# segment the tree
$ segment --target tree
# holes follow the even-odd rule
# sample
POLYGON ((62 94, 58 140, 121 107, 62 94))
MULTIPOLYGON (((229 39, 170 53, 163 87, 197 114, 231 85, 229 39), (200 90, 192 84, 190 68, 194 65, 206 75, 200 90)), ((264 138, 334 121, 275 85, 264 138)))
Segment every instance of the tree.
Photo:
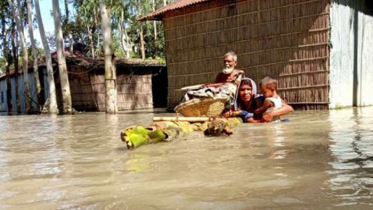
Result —
POLYGON ((130 58, 130 46, 131 46, 129 38, 127 32, 126 26, 128 22, 128 20, 127 20, 129 17, 128 12, 126 12, 126 8, 127 9, 123 1, 121 1, 113 10, 113 15, 119 18, 114 18, 114 22, 116 19, 118 27, 118 28, 120 35, 120 44, 123 52, 126 58, 130 58))
POLYGON ((90 43, 90 53, 93 58, 97 56, 97 50, 100 44, 99 22, 99 18, 98 7, 99 7, 98 0, 74 0, 73 2, 75 7, 77 11, 76 14, 74 27, 75 31, 73 36, 77 37, 80 36, 82 42, 90 43))
POLYGON ((64 24, 64 31, 66 31, 68 35, 69 43, 70 54, 73 55, 73 38, 71 30, 71 25, 69 21, 69 15, 68 0, 64 0, 65 8, 65 18, 63 26, 64 24))
POLYGON ((0 58, 0 75, 3 75, 4 74, 4 70, 2 69, 5 69, 6 62, 5 58, 1 57, 0 58))
POLYGON ((106 91, 105 96, 106 113, 114 114, 118 112, 117 99, 117 91, 116 70, 114 60, 112 45, 111 22, 110 7, 105 4, 105 0, 100 0, 99 4, 101 16, 102 22, 101 20, 101 25, 103 36, 103 41, 105 61, 105 87, 106 91))
POLYGON ((11 21, 11 38, 13 61, 14 65, 14 72, 15 84, 16 102, 17 112, 20 113, 21 113, 21 104, 19 92, 19 84, 18 79, 19 73, 19 63, 18 58, 19 60, 18 52, 18 48, 19 44, 18 43, 18 39, 16 35, 15 28, 16 27, 15 20, 14 16, 12 16, 11 21))
POLYGON ((49 45, 49 47, 52 52, 57 50, 57 46, 55 34, 51 32, 46 32, 46 38, 49 45))
POLYGON ((134 46, 135 46, 134 57, 147 58, 159 58, 163 61, 165 56, 164 51, 164 35, 163 31, 157 29, 162 29, 162 24, 154 24, 152 20, 152 22, 138 22, 137 19, 138 19, 154 10, 155 9, 163 5, 162 2, 158 0, 153 2, 142 0, 135 0, 129 2, 129 16, 130 14, 129 23, 129 27, 128 34, 134 46))
POLYGON ((90 43, 90 53, 92 57, 97 57, 97 50, 100 44, 99 21, 99 13, 97 12, 99 5, 97 0, 74 0, 73 3, 74 7, 77 10, 75 19, 73 37, 80 37, 80 42, 90 43))
POLYGON ((33 67, 34 79, 36 90, 37 97, 39 106, 43 105, 42 104, 41 88, 38 70, 37 57, 37 52, 35 44, 34 33, 33 35, 32 19, 31 4, 31 0, 27 0, 27 12, 28 26, 30 38, 32 49, 32 55, 31 57, 33 61, 33 67))
MULTIPOLYGON (((144 25, 142 21, 140 24, 140 32, 139 30, 140 36, 140 42, 141 56, 144 61, 145 59, 145 49, 144 36, 143 25, 144 25)), ((138 15, 138 17, 141 17, 142 15, 141 2, 140 0, 137 0, 137 3, 136 7, 138 15)), ((143 6, 145 6, 144 4, 143 6)))
POLYGON ((31 112, 31 102, 32 100, 30 91, 30 87, 28 79, 28 55, 23 26, 20 17, 22 17, 21 9, 20 0, 17 0, 17 12, 16 14, 15 6, 13 0, 8 0, 8 2, 11 8, 14 19, 15 18, 18 31, 19 35, 20 35, 22 52, 23 52, 22 57, 23 74, 24 86, 24 93, 26 105, 26 112, 29 113, 31 112))
POLYGON ((5 11, 7 10, 8 4, 7 6, 5 2, 2 2, 1 5, 2 15, 1 13, 2 31, 2 36, 3 40, 2 44, 5 68, 6 73, 7 87, 7 101, 8 113, 11 114, 13 113, 13 107, 11 97, 11 90, 10 71, 9 60, 10 57, 8 47, 8 41, 7 39, 8 35, 8 31, 6 28, 5 11))
POLYGON ((49 113, 53 114, 57 114, 58 112, 56 94, 55 82, 53 72, 52 61, 50 51, 45 32, 39 5, 39 0, 35 0, 35 8, 38 25, 39 30, 43 46, 45 52, 47 71, 49 87, 49 113))
MULTIPOLYGON (((157 26, 156 21, 153 21, 154 27, 153 25, 154 31, 154 40, 157 40, 157 26)), ((153 0, 152 4, 153 2, 153 11, 155 11, 156 5, 156 4, 155 0, 153 0)))
MULTIPOLYGON (((164 5, 165 1, 161 0, 130 0, 126 1, 122 0, 118 1, 106 0, 106 2, 110 2, 111 16, 111 28, 113 35, 113 42, 118 41, 118 45, 114 45, 113 47, 116 57, 128 57, 153 58, 164 60, 165 55, 164 50, 164 34, 162 30, 163 25, 160 23, 154 24, 154 22, 138 22, 137 19, 146 14, 164 5)), ((102 30, 98 27, 101 21, 99 13, 97 11, 99 5, 98 0, 71 0, 76 10, 73 23, 70 18, 73 36, 75 42, 90 43, 90 54, 94 57, 100 56, 102 49, 102 42, 100 37, 102 30)))
POLYGON ((60 16, 59 1, 57 0, 53 0, 53 11, 55 30, 55 34, 57 46, 57 53, 59 72, 61 85, 63 104, 63 113, 71 113, 72 111, 72 105, 70 88, 67 70, 65 55, 65 51, 63 45, 63 41, 62 30, 60 20, 60 16))

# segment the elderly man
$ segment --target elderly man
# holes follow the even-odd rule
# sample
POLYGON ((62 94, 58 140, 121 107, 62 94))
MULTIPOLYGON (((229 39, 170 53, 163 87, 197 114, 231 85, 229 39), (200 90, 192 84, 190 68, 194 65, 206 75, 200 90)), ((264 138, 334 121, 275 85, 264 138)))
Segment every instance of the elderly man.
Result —
MULTIPOLYGON (((221 96, 225 97, 227 96, 230 98, 229 107, 235 106, 234 105, 237 89, 240 84, 241 74, 243 77, 244 71, 235 69, 235 67, 237 64, 237 55, 233 52, 229 52, 225 54, 224 59, 225 68, 218 74, 216 78, 215 83, 210 83, 204 84, 201 89, 201 86, 197 86, 197 89, 190 89, 185 95, 183 100, 187 101, 195 97, 208 97, 221 96)), ((191 86, 194 88, 196 87, 191 86)))
POLYGON ((206 84, 207 87, 215 87, 219 86, 223 83, 235 81, 239 74, 244 74, 244 71, 235 69, 235 68, 237 64, 237 56, 234 52, 230 51, 231 52, 226 53, 224 57, 224 63, 225 67, 222 71, 222 72, 218 74, 216 78, 215 83, 210 84, 206 84))

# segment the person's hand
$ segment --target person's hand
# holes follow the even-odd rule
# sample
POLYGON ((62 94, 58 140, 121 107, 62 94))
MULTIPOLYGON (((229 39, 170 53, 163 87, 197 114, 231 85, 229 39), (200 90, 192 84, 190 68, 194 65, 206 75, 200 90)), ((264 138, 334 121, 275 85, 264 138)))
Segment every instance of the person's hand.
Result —
POLYGON ((222 116, 226 118, 228 118, 232 116, 233 115, 232 110, 230 110, 228 111, 223 113, 222 116))
POLYGON ((260 120, 255 120, 255 119, 251 117, 252 118, 248 118, 246 122, 251 123, 260 123, 260 120))
POLYGON ((273 112, 269 112, 269 113, 264 114, 262 118, 263 120, 267 122, 271 122, 273 120, 274 114, 273 112))

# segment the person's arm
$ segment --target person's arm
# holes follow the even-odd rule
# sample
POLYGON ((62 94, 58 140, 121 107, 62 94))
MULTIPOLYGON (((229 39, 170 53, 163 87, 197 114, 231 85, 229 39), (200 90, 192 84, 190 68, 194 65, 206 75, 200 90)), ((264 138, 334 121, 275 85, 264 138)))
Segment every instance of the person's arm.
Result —
POLYGON ((273 117, 277 117, 285 115, 290 113, 294 111, 292 107, 282 100, 282 107, 279 109, 273 111, 269 113, 264 114, 263 116, 263 120, 267 122, 268 122, 272 121, 273 117))
POLYGON ((227 111, 223 113, 222 112, 222 116, 226 118, 235 117, 241 117, 244 122, 250 122, 250 118, 251 119, 253 120, 254 114, 244 110, 239 110, 235 111, 231 110, 229 110, 227 111))
POLYGON ((261 123, 261 121, 259 120, 255 120, 255 119, 251 117, 252 118, 248 118, 246 122, 251 123, 261 123))
POLYGON ((206 86, 204 87, 219 87, 225 83, 208 83, 204 85, 206 86))
POLYGON ((255 114, 259 115, 263 113, 268 109, 274 106, 273 102, 267 99, 267 100, 264 101, 263 105, 259 108, 255 110, 255 114))
POLYGON ((204 84, 204 87, 218 87, 224 84, 225 83, 220 82, 222 81, 221 74, 222 73, 219 73, 216 78, 214 83, 208 83, 204 84))

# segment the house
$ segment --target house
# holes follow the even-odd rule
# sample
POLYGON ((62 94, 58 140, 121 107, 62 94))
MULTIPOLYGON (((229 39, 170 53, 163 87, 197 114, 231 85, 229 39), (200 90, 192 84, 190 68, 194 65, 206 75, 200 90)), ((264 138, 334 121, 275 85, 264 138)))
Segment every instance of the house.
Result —
MULTIPOLYGON (((118 111, 141 109, 148 109, 166 107, 167 103, 167 71, 165 66, 155 61, 143 61, 139 59, 116 59, 115 63, 117 71, 117 85, 118 111)), ((77 110, 96 111, 105 111, 105 66, 104 59, 95 59, 84 57, 86 58, 67 58, 71 94, 73 107, 77 110)), ((59 89, 59 80, 57 74, 57 89, 59 89)), ((58 95, 61 99, 62 102, 62 95, 58 95)))
POLYGON ((223 67, 223 56, 228 51, 234 51, 238 56, 238 68, 245 70, 246 75, 258 82, 267 75, 279 80, 279 93, 289 104, 298 109, 324 109, 353 106, 360 106, 373 105, 373 64, 373 16, 373 2, 369 0, 226 0, 179 0, 147 15, 139 20, 161 20, 164 24, 166 47, 166 57, 168 72, 168 106, 173 107, 178 103, 183 93, 177 90, 181 87, 196 84, 212 82, 223 67))
MULTIPOLYGON (((24 84, 22 72, 22 69, 19 69, 19 71, 17 71, 18 75, 18 88, 20 100, 20 109, 22 110, 17 110, 15 80, 15 70, 11 70, 10 72, 11 78, 10 77, 11 87, 11 100, 13 112, 26 112, 25 101, 24 88, 24 84)), ((0 75, 0 112, 8 112, 7 97, 7 84, 6 75, 4 75, 6 74, 0 75)), ((38 101, 36 93, 36 86, 34 80, 33 72, 29 71, 28 73, 28 77, 29 81, 31 94, 32 98, 32 102, 31 105, 33 110, 38 110, 38 106, 36 102, 38 101)))
MULTIPOLYGON (((118 108, 119 111, 138 109, 149 109, 161 107, 166 107, 167 99, 167 71, 166 66, 155 61, 142 60, 138 59, 115 59, 117 74, 118 108)), ((71 56, 68 50, 65 51, 73 108, 79 111, 105 111, 105 100, 104 59, 100 58, 93 59, 85 56, 78 47, 74 47, 74 54, 71 56)), ((39 74, 43 94, 42 97, 44 102, 49 96, 49 87, 45 62, 45 58, 40 58, 38 62, 39 74)), ((6 76, 2 75, 0 78, 0 112, 8 112, 6 93, 7 89, 6 76)), ((55 83, 56 83, 58 107, 62 108, 62 95, 56 57, 54 52, 52 55, 55 83)), ((36 93, 32 65, 29 65, 28 74, 33 100, 32 106, 34 111, 39 110, 36 93)), ((18 72, 18 78, 21 112, 25 112, 24 86, 21 68, 18 72)), ((11 70, 11 96, 13 107, 13 111, 17 113, 15 90, 15 71, 11 70)))

